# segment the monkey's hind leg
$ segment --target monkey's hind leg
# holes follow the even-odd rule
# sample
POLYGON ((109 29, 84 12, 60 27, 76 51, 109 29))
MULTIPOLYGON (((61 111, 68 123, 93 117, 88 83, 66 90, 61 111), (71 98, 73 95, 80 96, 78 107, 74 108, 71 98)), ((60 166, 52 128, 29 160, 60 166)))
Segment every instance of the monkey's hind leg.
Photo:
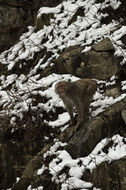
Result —
POLYGON ((83 128, 84 123, 88 120, 89 116, 89 110, 90 98, 86 96, 82 98, 78 108, 78 121, 75 127, 75 130, 73 131, 78 131, 82 126, 83 128))

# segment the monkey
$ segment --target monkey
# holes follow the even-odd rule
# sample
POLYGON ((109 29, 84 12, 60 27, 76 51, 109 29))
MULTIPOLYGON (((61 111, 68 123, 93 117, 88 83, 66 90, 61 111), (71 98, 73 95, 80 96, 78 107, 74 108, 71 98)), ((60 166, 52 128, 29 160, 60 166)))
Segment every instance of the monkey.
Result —
POLYGON ((67 81, 61 81, 57 83, 56 83, 55 87, 55 91, 63 101, 64 104, 70 116, 70 125, 74 125, 74 118, 73 111, 74 107, 76 108, 78 116, 77 123, 77 127, 84 121, 85 117, 85 116, 89 111, 89 106, 97 89, 97 82, 91 79, 80 79, 78 80, 73 82, 67 81))

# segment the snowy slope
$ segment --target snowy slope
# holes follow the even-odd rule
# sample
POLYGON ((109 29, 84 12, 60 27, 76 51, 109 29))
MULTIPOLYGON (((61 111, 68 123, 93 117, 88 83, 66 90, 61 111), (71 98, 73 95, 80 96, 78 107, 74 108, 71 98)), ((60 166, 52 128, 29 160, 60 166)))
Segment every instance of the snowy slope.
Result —
MULTIPOLYGON (((113 20, 108 24, 101 24, 102 18, 106 18, 108 14, 102 12, 102 10, 109 6, 116 10, 121 4, 121 2, 117 0, 106 0, 102 3, 95 3, 95 0, 70 0, 66 1, 64 0, 61 4, 54 8, 42 7, 38 12, 37 18, 40 19, 42 14, 54 13, 54 18, 50 20, 50 25, 45 27, 37 32, 35 27, 30 26, 28 27, 29 31, 21 36, 18 43, 16 44, 8 50, 0 54, 0 63, 4 65, 7 70, 7 74, 0 76, 0 108, 1 106, 0 115, 1 117, 5 115, 9 116, 11 125, 15 128, 18 119, 23 120, 24 118, 24 114, 29 111, 29 109, 36 111, 42 108, 47 114, 51 110, 55 112, 55 107, 64 107, 63 103, 55 93, 54 88, 57 81, 70 79, 73 81, 78 79, 77 77, 69 75, 64 75, 52 74, 41 79, 41 75, 36 71, 40 69, 41 73, 48 65, 54 65, 54 61, 65 48, 76 45, 84 46, 83 52, 90 50, 92 44, 97 42, 106 37, 110 38, 115 48, 115 55, 123 57, 121 64, 124 64, 126 60, 126 48, 120 39, 126 34, 126 26, 122 26, 119 21, 113 20), (30 65, 27 65, 37 52, 44 51, 45 47, 47 51, 52 51, 52 56, 43 64, 44 56, 40 59, 36 65, 31 66, 26 76, 24 71, 30 65), (31 97, 39 94, 42 97, 46 97, 48 102, 38 102, 37 105, 33 105, 33 100, 31 97), (78 16, 74 21, 70 23, 73 16, 80 7, 84 12, 84 16, 78 16), (14 69, 15 65, 19 70, 21 74, 14 73, 14 69), (47 40, 43 43, 44 38, 47 40)), ((53 152, 58 157, 49 164, 49 171, 53 176, 52 180, 62 183, 61 190, 65 190, 79 188, 84 190, 92 187, 91 182, 85 182, 80 179, 86 168, 91 170, 100 163, 107 160, 109 162, 113 160, 118 159, 126 155, 126 146, 123 142, 123 138, 118 135, 112 137, 112 140, 115 145, 109 150, 108 154, 103 153, 102 149, 107 139, 103 139, 95 148, 89 156, 75 160, 72 159, 68 152, 64 151, 58 151, 54 148, 53 152), (69 179, 63 173, 61 177, 57 175, 64 166, 69 166, 69 179), (81 159, 83 165, 79 166, 78 163, 81 159), (61 163, 57 164, 57 159, 61 159, 61 163), (101 150, 100 155, 96 154, 101 150)), ((115 98, 106 96, 103 92, 97 91, 94 97, 94 101, 92 102, 90 110, 92 117, 103 111, 105 108, 126 97, 126 93, 122 93, 120 97, 115 98)), ((53 128, 63 126, 69 121, 69 117, 68 113, 64 111, 55 121, 48 121, 44 120, 45 124, 53 128)), ((108 86, 115 81, 115 77, 111 78, 108 84, 104 81, 99 81, 97 82, 108 86)), ((126 82, 122 81, 122 90, 126 90, 126 82)), ((58 145, 63 146, 61 142, 55 142, 54 147, 58 145)), ((42 171, 37 171, 40 172, 42 175, 42 171)), ((42 190, 42 187, 38 188, 42 190)))
MULTIPOLYGON (((125 50, 121 41, 120 42, 120 38, 126 34, 126 26, 120 26, 120 23, 114 20, 110 24, 106 25, 107 24, 101 25, 100 20, 108 15, 102 13, 102 9, 110 5, 116 10, 120 5, 120 1, 111 1, 107 0, 103 3, 95 3, 95 0, 79 0, 77 1, 71 0, 67 1, 63 1, 63 3, 54 8, 45 7, 40 9, 38 13, 37 17, 39 17, 44 13, 54 13, 54 19, 51 19, 51 23, 49 26, 45 26, 42 30, 35 32, 35 28, 29 26, 29 32, 25 33, 20 37, 20 41, 8 50, 4 52, 0 55, 0 62, 6 66, 8 73, 13 73, 6 76, 2 75, 0 78, 1 83, 0 90, 1 99, 0 104, 3 108, 8 107, 7 114, 15 116, 15 115, 23 119, 22 111, 28 111, 28 105, 32 105, 32 100, 28 97, 32 94, 36 94, 38 93, 42 96, 46 96, 51 99, 46 105, 39 104, 38 106, 44 106, 44 109, 49 110, 56 104, 56 99, 58 99, 54 92, 54 88, 55 82, 62 79, 62 78, 66 80, 69 79, 73 80, 71 76, 59 76, 54 74, 45 78, 40 78, 40 74, 36 73, 39 68, 41 71, 51 64, 51 65, 55 64, 51 61, 56 59, 59 55, 59 50, 61 51, 66 48, 72 45, 82 45, 85 47, 83 51, 89 50, 93 42, 93 41, 97 42, 101 40, 102 38, 107 36, 111 39, 116 50, 115 55, 120 55, 124 57, 124 58, 121 64, 125 62, 125 50), (26 77, 23 71, 28 67, 28 61, 32 60, 36 52, 42 51, 46 46, 47 50, 52 52, 52 56, 43 64, 44 57, 40 59, 36 65, 30 69, 26 77), (83 17, 78 16, 76 21, 68 25, 68 24, 72 17, 75 13, 80 7, 84 9, 85 16, 83 17), (20 76, 13 72, 14 65, 20 72, 20 76), (39 88, 48 86, 53 85, 45 91, 38 90, 39 88), (48 37, 48 41, 43 44, 41 44, 44 38, 48 37), (10 84, 12 87, 9 92, 6 90, 10 84), (49 102, 52 104, 48 106, 49 102)), ((124 98, 125 94, 121 97, 116 100, 107 97, 103 98, 100 94, 97 93, 96 96, 101 97, 101 100, 98 100, 98 105, 101 106, 102 111, 105 107, 120 100, 120 99, 124 98)), ((1 114, 5 114, 6 110, 2 109, 1 114)), ((98 109, 97 113, 101 111, 99 110, 98 109)), ((93 104, 94 106, 97 102, 93 104)))

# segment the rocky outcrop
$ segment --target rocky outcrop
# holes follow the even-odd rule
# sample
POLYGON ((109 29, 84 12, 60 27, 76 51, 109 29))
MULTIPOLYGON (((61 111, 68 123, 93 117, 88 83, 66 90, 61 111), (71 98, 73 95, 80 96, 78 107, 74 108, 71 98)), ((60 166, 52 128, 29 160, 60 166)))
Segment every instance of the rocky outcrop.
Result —
MULTIPOLYGON (((16 181, 16 176, 19 175, 17 176, 21 175, 22 171, 23 170, 25 165, 27 164, 34 154, 41 150, 37 148, 40 146, 36 146, 35 143, 27 143, 27 145, 22 143, 13 143, 10 141, 8 142, 0 144, 0 189, 7 189, 13 185, 16 181)), ((29 176, 32 175, 30 170, 29 176)), ((25 185, 27 180, 25 178, 25 185)), ((41 167, 41 163, 40 161, 40 165, 41 167)), ((24 188, 21 189, 24 190, 24 188)), ((24 186, 24 181, 23 184, 24 186)))
POLYGON ((33 25, 36 21, 36 16, 38 11, 40 7, 45 6, 50 6, 48 7, 56 6, 59 2, 60 4, 61 0, 55 1, 57 0, 47 0, 43 1, 39 0, 31 0, 33 1, 25 0, 21 0, 23 1, 17 0, 12 0, 14 1, 6 0, 0 0, 0 43, 0 52, 4 51, 5 50, 11 46, 16 43, 22 33, 26 31, 28 25, 33 25))
POLYGON ((110 190, 108 189, 115 190, 125 190, 126 188, 126 165, 123 163, 126 163, 126 157, 124 157, 119 160, 114 161, 110 163, 106 162, 103 163, 96 167, 97 168, 93 170, 92 175, 92 180, 95 187, 100 188, 102 190, 110 190))
POLYGON ((120 87, 114 86, 109 86, 111 87, 107 87, 105 90, 105 94, 110 97, 111 96, 115 98, 116 98, 120 95, 121 95, 120 91, 120 87))
MULTIPOLYGON (((35 31, 37 31, 43 28, 45 24, 47 27, 50 23, 50 20, 54 18, 54 11, 50 12, 47 12, 46 14, 46 12, 42 14, 38 17, 36 18, 35 23, 35 31)), ((55 6, 60 3, 62 2, 62 0, 58 0, 58 1, 55 0, 51 1, 47 0, 47 1, 40 2, 42 8, 43 7, 50 7, 55 6)), ((63 7, 62 6, 60 11, 62 11, 63 7)))
POLYGON ((77 71, 76 70, 79 66, 81 62, 81 58, 80 56, 81 52, 83 49, 82 47, 78 46, 73 46, 68 48, 58 57, 57 61, 56 59, 57 72, 60 74, 66 74, 68 73, 73 74, 77 71))
POLYGON ((78 132, 74 134, 72 138, 69 140, 67 148, 68 151, 72 156, 74 158, 86 156, 90 153, 97 144, 99 142, 104 138, 106 137, 110 137, 114 134, 118 132, 119 132, 121 127, 125 126, 124 121, 122 117, 122 110, 124 110, 126 106, 126 97, 124 100, 116 103, 109 108, 105 111, 94 118, 91 119, 84 124, 83 125, 79 130, 78 132))
POLYGON ((86 68, 90 68, 91 77, 94 78, 99 79, 106 80, 110 78, 117 73, 119 65, 119 63, 117 59, 114 55, 114 48, 109 38, 105 38, 97 44, 93 46, 92 47, 91 51, 85 52, 81 54, 82 63, 83 61, 85 64, 81 70, 82 74, 86 68))
POLYGON ((98 43, 92 46, 92 50, 101 52, 104 51, 109 51, 107 52, 112 51, 114 51, 114 47, 110 39, 108 38, 106 38, 102 40, 98 43))
POLYGON ((114 48, 112 43, 110 39, 109 38, 105 38, 105 39, 94 45, 93 45, 91 50, 86 52, 82 52, 83 48, 78 46, 72 47, 67 48, 59 57, 56 61, 57 67, 57 72, 61 74, 66 73, 74 74, 79 77, 84 78, 94 78, 99 79, 106 80, 110 78, 118 72, 119 68, 120 68, 118 59, 114 56, 114 48))
POLYGON ((41 167, 42 163, 42 157, 45 152, 48 151, 51 145, 48 144, 48 145, 44 147, 42 151, 38 153, 35 157, 32 157, 34 158, 30 160, 22 174, 21 178, 20 179, 12 188, 12 190, 26 190, 27 188, 30 184, 33 178, 36 171, 41 167))
POLYGON ((0 52, 8 48, 15 43, 21 34, 22 33, 26 30, 26 28, 28 25, 33 23, 33 14, 31 10, 32 6, 32 3, 31 3, 27 0, 27 2, 25 1, 19 2, 21 1, 16 0, 9 2, 11 1, 4 0, 6 1, 0 0, 0 13, 1 17, 0 24, 0 52))
POLYGON ((36 32, 37 31, 43 28, 45 24, 46 26, 50 24, 50 19, 53 18, 54 18, 54 14, 52 13, 48 13, 50 14, 43 14, 37 19, 36 20, 35 24, 36 28, 36 32))

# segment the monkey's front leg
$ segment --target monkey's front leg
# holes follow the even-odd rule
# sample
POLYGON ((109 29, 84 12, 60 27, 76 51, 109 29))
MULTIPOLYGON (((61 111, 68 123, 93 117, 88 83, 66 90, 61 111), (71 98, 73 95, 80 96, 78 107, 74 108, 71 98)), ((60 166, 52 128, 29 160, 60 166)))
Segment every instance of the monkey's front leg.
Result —
POLYGON ((83 123, 84 119, 83 106, 82 102, 80 102, 76 104, 76 107, 78 115, 77 123, 74 130, 77 131, 79 128, 79 126, 80 128, 83 123))
POLYGON ((70 124, 71 126, 74 125, 74 121, 73 112, 73 105, 69 105, 68 107, 67 105, 67 110, 70 116, 70 124))

